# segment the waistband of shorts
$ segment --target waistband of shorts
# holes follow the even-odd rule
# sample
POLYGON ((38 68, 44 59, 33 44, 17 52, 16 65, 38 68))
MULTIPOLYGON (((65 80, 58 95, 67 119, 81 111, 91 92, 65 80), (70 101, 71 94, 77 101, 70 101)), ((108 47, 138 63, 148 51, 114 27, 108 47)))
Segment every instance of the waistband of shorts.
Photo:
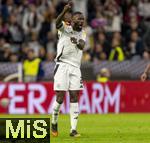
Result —
POLYGON ((59 60, 60 61, 56 61, 56 64, 68 64, 66 65, 72 66, 76 68, 80 68, 80 67, 75 66, 72 64, 59 60))

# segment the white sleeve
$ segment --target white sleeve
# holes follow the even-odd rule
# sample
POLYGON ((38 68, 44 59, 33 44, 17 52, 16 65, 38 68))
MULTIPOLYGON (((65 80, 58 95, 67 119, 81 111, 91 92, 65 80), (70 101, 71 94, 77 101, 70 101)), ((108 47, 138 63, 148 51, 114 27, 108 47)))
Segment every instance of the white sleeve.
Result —
POLYGON ((66 26, 65 22, 63 20, 62 23, 58 29, 59 31, 63 32, 65 30, 66 26))

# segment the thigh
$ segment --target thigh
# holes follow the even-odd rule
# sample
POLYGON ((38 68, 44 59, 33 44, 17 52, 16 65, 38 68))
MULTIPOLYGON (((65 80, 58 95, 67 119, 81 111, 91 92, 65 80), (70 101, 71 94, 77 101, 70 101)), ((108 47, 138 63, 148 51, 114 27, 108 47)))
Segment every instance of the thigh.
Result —
POLYGON ((83 88, 83 84, 81 75, 81 71, 80 68, 73 67, 75 68, 72 68, 69 78, 69 90, 76 90, 76 91, 84 89, 83 88))
POLYGON ((60 63, 61 64, 56 64, 54 72, 54 90, 57 91, 67 91, 69 87, 69 79, 68 68, 66 64, 60 63))

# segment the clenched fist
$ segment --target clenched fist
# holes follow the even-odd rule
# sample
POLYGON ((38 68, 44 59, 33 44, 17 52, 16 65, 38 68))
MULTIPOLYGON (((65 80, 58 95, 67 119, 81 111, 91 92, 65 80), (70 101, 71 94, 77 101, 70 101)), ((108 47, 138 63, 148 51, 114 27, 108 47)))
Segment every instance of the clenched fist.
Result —
POLYGON ((70 39, 73 44, 77 44, 77 39, 75 37, 71 37, 70 39))
POLYGON ((143 73, 141 76, 141 81, 145 81, 147 78, 148 77, 146 73, 143 73))
POLYGON ((67 4, 67 5, 64 6, 64 11, 65 13, 69 11, 70 10, 71 10, 73 3, 71 0, 69 0, 67 4))

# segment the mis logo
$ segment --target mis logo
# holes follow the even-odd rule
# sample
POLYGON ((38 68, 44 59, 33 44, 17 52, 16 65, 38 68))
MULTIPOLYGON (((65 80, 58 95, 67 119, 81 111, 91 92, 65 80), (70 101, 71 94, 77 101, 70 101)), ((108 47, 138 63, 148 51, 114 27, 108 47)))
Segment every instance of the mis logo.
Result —
POLYGON ((31 143, 29 142, 36 143, 50 143, 50 119, 48 118, 0 118, 0 142, 5 141, 14 142, 18 141, 22 143, 31 143))

